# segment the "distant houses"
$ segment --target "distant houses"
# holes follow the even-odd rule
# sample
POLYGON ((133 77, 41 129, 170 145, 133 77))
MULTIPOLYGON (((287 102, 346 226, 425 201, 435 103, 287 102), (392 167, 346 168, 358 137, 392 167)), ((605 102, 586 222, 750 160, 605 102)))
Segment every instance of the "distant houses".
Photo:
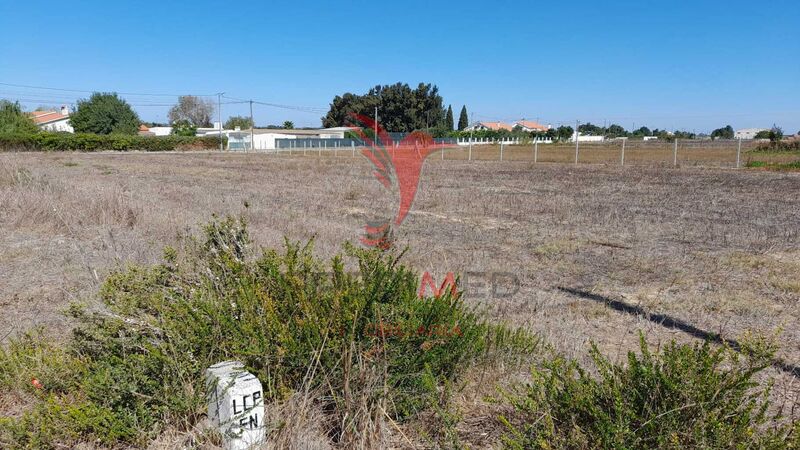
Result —
POLYGON ((496 121, 478 121, 465 128, 465 131, 481 131, 485 130, 498 131, 502 130, 511 131, 518 129, 525 132, 545 132, 552 127, 549 125, 543 125, 533 121, 528 121, 523 119, 513 122, 512 124, 496 121))
POLYGON ((742 129, 735 131, 734 136, 735 139, 741 139, 746 140, 755 139, 758 133, 764 131, 770 131, 766 128, 745 128, 747 129, 742 129))
POLYGON ((42 130, 56 132, 65 132, 74 133, 74 130, 69 121, 70 112, 68 106, 62 106, 59 111, 35 111, 30 113, 34 121, 39 127, 42 130))

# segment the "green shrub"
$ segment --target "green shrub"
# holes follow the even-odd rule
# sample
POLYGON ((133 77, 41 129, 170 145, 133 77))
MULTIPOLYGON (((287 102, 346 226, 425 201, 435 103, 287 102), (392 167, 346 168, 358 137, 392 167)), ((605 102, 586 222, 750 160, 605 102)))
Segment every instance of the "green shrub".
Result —
POLYGON ((657 353, 651 353, 641 337, 641 356, 629 352, 627 365, 613 364, 593 346, 591 352, 598 374, 593 376, 575 362, 558 357, 533 370, 533 380, 522 395, 508 395, 517 415, 502 419, 511 432, 505 438, 506 447, 515 449, 530 448, 785 448, 794 445, 784 439, 788 436, 797 440, 796 429, 793 435, 788 426, 767 427, 768 418, 768 389, 759 388, 753 377, 769 365, 775 350, 760 343, 751 347, 746 358, 724 348, 713 350, 709 344, 679 345, 673 342, 657 353))
POLYGON ((762 143, 757 146, 751 153, 766 152, 800 152, 800 139, 791 139, 787 140, 781 140, 762 143))
POLYGON ((209 136, 196 137, 192 136, 137 136, 116 134, 106 135, 79 133, 62 133, 43 132, 34 134, 0 134, 0 151, 95 151, 106 150, 127 151, 131 150, 148 151, 199 150, 213 150, 219 148, 219 137, 209 136))
POLYGON ((39 129, 32 117, 24 112, 18 102, 11 102, 7 100, 0 100, 0 133, 37 133, 39 129))
POLYGON ((751 161, 747 162, 745 166, 748 168, 765 168, 770 170, 785 171, 793 171, 800 170, 800 160, 786 163, 773 163, 761 161, 751 161))
POLYGON ((81 361, 77 387, 62 394, 51 391, 46 383, 42 394, 66 396, 72 401, 63 407, 40 407, 18 419, 0 422, 0 436, 22 437, 33 443, 40 425, 51 419, 67 430, 58 434, 70 437, 68 430, 86 438, 112 433, 113 439, 139 445, 158 432, 164 424, 192 426, 205 411, 204 369, 228 358, 240 360, 262 381, 267 399, 280 400, 297 391, 317 392, 318 401, 340 428, 335 434, 342 441, 385 412, 401 420, 431 407, 431 397, 474 365, 535 351, 537 340, 525 333, 486 323, 477 312, 465 306, 459 294, 419 299, 419 274, 398 263, 400 255, 347 247, 346 255, 325 263, 313 258, 311 245, 287 243, 285 252, 252 251, 245 223, 228 218, 206 225, 203 239, 187 239, 180 251, 166 249, 165 263, 149 267, 133 266, 109 276, 100 292, 105 310, 90 312, 75 307, 73 312, 78 321, 68 352, 81 361), (64 424, 66 408, 86 420, 64 424), (348 260, 356 270, 345 271, 348 260))

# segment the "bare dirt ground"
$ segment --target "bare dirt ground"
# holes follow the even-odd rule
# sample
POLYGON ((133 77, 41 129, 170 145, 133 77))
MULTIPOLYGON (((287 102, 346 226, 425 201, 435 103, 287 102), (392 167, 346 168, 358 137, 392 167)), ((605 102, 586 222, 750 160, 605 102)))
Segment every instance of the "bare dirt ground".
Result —
MULTIPOLYGON (((585 360, 589 340, 615 359, 636 348, 640 329, 654 347, 672 339, 688 341, 701 337, 739 339, 749 331, 778 335, 785 367, 771 372, 777 379, 774 394, 778 401, 796 402, 800 373, 790 374, 800 359, 800 173, 648 166, 540 164, 522 161, 505 162, 441 160, 434 154, 424 166, 417 198, 407 220, 395 230, 399 245, 411 246, 406 262, 441 279, 447 271, 465 274, 466 296, 493 317, 535 330, 563 354, 585 360), (612 308, 603 298, 640 309, 612 308)), ((152 263, 159 260, 163 246, 175 243, 177 234, 192 232, 216 213, 246 216, 257 245, 281 247, 284 236, 298 241, 315 237, 317 253, 328 257, 338 252, 345 241, 357 242, 368 218, 392 216, 397 202, 373 177, 371 164, 363 158, 326 158, 256 154, 20 153, 0 156, 0 339, 39 325, 55 336, 64 336, 71 326, 61 313, 72 300, 92 300, 106 273, 129 262, 152 263)))

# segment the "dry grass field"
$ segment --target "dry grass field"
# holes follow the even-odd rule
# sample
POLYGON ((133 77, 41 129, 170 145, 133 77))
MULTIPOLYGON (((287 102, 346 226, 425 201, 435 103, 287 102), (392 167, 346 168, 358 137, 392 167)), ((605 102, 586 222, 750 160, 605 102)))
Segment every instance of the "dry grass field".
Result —
MULTIPOLYGON (((679 168, 641 164, 649 159, 671 165, 673 152, 631 149, 625 159, 636 167, 617 167, 618 150, 587 147, 582 154, 590 161, 609 165, 531 164, 531 148, 507 150, 503 161, 457 161, 463 154, 432 155, 423 169, 418 195, 407 220, 395 230, 398 244, 409 246, 406 262, 441 279, 447 271, 467 274, 467 297, 494 318, 534 330, 563 354, 585 360, 589 341, 616 360, 635 347, 640 329, 654 347, 673 339, 686 342, 702 337, 736 340, 751 332, 776 336, 785 368, 769 372, 777 378, 773 395, 779 404, 797 405, 800 373, 790 374, 791 366, 800 366, 800 190, 800 174, 693 167, 692 161, 735 161, 735 149, 687 150, 679 168), (490 295, 492 273, 514 274, 519 288, 511 296, 490 295)), ((396 202, 373 177, 371 164, 363 158, 250 154, 20 153, 0 156, 0 339, 40 325, 52 336, 65 336, 72 324, 60 313, 74 300, 93 301, 103 277, 130 262, 153 263, 160 259, 163 246, 176 243, 177 234, 194 232, 214 214, 244 215, 259 246, 281 247, 284 236, 297 241, 315 238, 318 255, 334 256, 346 241, 357 243, 368 218, 391 215, 396 202)), ((461 394, 467 412, 462 431, 476 447, 487 444, 479 433, 487 413, 482 410, 475 391, 461 394)), ((573 149, 540 149, 539 161, 571 161, 573 149)), ((497 159, 487 147, 475 159, 497 159)), ((501 290, 513 284, 507 278, 497 281, 501 290)))

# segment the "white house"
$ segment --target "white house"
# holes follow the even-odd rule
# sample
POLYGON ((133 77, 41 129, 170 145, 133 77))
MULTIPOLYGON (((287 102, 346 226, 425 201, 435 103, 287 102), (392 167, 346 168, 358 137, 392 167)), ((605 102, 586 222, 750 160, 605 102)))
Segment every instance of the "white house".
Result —
MULTIPOLYGON (((222 130, 221 133, 228 138, 228 150, 273 150, 277 148, 276 139, 343 139, 346 133, 351 128, 345 127, 340 127, 321 129, 253 129, 252 134, 253 143, 251 146, 251 133, 249 129, 242 130, 238 128, 234 130, 222 130)), ((220 134, 220 130, 211 128, 206 129, 198 129, 198 136, 215 136, 220 134)))
POLYGON ((746 140, 751 139, 755 139, 756 134, 762 131, 769 131, 769 129, 763 128, 745 128, 747 129, 742 129, 735 131, 734 138, 737 139, 742 139, 746 140))
POLYGON ((545 132, 551 128, 551 125, 543 125, 533 121, 528 121, 524 120, 515 121, 512 128, 516 128, 518 126, 525 132, 545 132))
POLYGON ((480 121, 472 124, 465 128, 465 131, 470 131, 491 130, 495 131, 504 130, 510 131, 514 128, 512 125, 501 122, 492 122, 480 121))
POLYGON ((74 129, 69 122, 69 116, 70 114, 68 106, 62 106, 60 111, 36 111, 31 113, 36 124, 43 130, 49 131, 74 133, 74 129))

